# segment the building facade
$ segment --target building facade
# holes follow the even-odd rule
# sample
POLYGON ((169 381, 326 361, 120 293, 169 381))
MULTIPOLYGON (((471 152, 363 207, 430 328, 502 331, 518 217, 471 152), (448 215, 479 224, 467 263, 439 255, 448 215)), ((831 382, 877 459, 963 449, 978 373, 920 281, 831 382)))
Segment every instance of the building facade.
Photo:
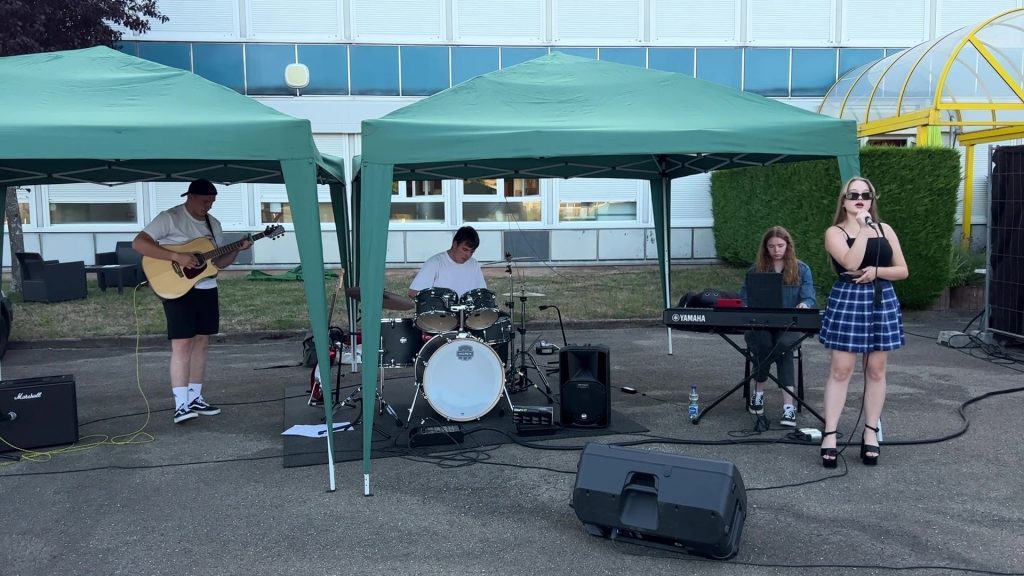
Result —
MULTIPOLYGON (((814 110, 835 80, 858 66, 1022 5, 1022 0, 490 0, 161 0, 158 7, 171 19, 141 36, 126 34, 121 49, 126 53, 190 71, 293 116, 310 119, 320 150, 346 159, 347 175, 352 175, 352 157, 360 153, 360 124, 483 73, 511 66, 553 51, 690 75, 814 110), (309 68, 309 85, 297 91, 285 85, 284 68, 296 62, 309 68)), ((496 180, 395 183, 387 254, 390 265, 415 265, 447 245, 457 226, 472 224, 482 235, 480 260, 498 260, 507 251, 555 263, 655 262, 653 223, 647 182, 584 179, 570 180, 496 180)), ((181 183, 149 183, 109 187, 75 183, 18 189, 27 250, 41 252, 46 258, 92 262, 95 253, 112 250, 117 241, 130 239, 160 211, 180 202, 181 183)), ((697 175, 673 181, 672 257, 696 262, 715 258, 709 175, 697 175)), ((291 224, 284 186, 240 184, 222 187, 213 211, 229 233, 257 232, 272 223, 291 224)), ((289 267, 299 262, 295 243, 287 238, 255 245, 240 263, 261 267, 289 267)), ((988 148, 976 152, 973 215, 974 235, 983 237, 987 213, 988 148)), ((328 193, 320 190, 326 263, 339 262, 328 193)), ((913 135, 886 137, 890 144, 913 145, 913 135)), ((9 248, 5 246, 4 265, 10 264, 9 248)))

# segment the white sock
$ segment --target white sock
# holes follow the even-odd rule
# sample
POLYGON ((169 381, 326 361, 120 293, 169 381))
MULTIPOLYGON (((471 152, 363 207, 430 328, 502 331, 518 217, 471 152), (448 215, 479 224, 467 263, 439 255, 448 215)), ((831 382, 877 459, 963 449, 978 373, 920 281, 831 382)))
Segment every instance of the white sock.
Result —
POLYGON ((173 387, 172 391, 174 398, 175 405, 175 409, 179 408, 183 406, 187 406, 189 401, 188 396, 188 387, 173 387))
POLYGON ((203 397, 201 392, 202 388, 202 383, 189 383, 187 390, 188 392, 188 402, 190 403, 194 400, 203 397))

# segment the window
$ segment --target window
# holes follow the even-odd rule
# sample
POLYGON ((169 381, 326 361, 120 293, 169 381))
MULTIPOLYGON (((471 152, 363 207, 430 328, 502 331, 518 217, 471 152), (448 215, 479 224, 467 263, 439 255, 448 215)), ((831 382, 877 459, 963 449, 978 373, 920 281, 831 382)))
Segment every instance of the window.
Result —
POLYGON ((836 66, 836 51, 832 49, 794 49, 792 57, 792 97, 823 97, 836 80, 835 72, 836 66))
POLYGON ((244 94, 244 82, 243 49, 242 44, 228 43, 218 44, 193 44, 193 64, 195 73, 209 80, 230 88, 244 94))
POLYGON ((472 78, 498 69, 499 55, 499 47, 453 47, 451 57, 451 81, 453 86, 472 78))
POLYGON ((718 83, 731 88, 740 89, 742 61, 742 49, 722 48, 701 48, 696 51, 696 77, 700 79, 718 83))
POLYGON ((449 88, 449 52, 447 47, 423 46, 401 46, 400 51, 401 61, 402 95, 427 96, 449 88))
POLYGON ((245 50, 246 62, 245 60, 246 73, 247 93, 255 95, 294 95, 294 91, 285 85, 284 71, 287 66, 295 62, 296 53, 295 46, 291 44, 247 44, 245 50))
POLYGON ((445 199, 441 180, 428 180, 426 181, 396 181, 392 183, 392 199, 390 215, 390 221, 397 223, 443 223, 445 219, 445 199))
POLYGON ((308 95, 333 94, 348 94, 347 47, 338 45, 298 45, 298 60, 309 68, 310 74, 310 85, 302 89, 302 93, 308 95))
POLYGON ((138 57, 146 59, 161 64, 178 68, 188 71, 192 70, 191 46, 187 43, 149 42, 138 42, 138 57))
POLYGON ((694 49, 690 48, 650 48, 648 54, 649 64, 649 68, 685 74, 692 77, 694 72, 694 49))
POLYGON ((637 222, 639 185, 636 181, 631 180, 578 178, 558 181, 558 217, 560 223, 591 222, 620 222, 633 223, 637 222))
POLYGON ((137 201, 138 185, 132 184, 108 187, 94 184, 76 184, 50 185, 47 190, 49 219, 51 225, 81 224, 107 224, 138 223, 138 208, 137 201))
POLYGON ((542 207, 539 179, 470 179, 463 181, 463 190, 462 215, 465 222, 477 223, 494 222, 540 222, 542 218, 542 207))
POLYGON ((399 79, 398 46, 351 46, 350 53, 351 92, 355 95, 370 95, 393 96, 399 95, 399 79))
POLYGON ((541 57, 548 54, 548 49, 540 47, 501 47, 501 68, 507 68, 526 61, 541 57))
MULTIPOLYGON (((289 224, 293 222, 290 210, 290 204, 286 201, 261 201, 261 224, 289 224)), ((318 204, 321 223, 334 223, 334 215, 332 205, 330 201, 325 202, 321 201, 318 204)))
MULTIPOLYGON (((293 223, 291 211, 285 186, 280 184, 256 184, 255 189, 260 208, 260 223, 264 225, 271 224, 289 224, 293 223)), ((334 223, 334 215, 329 193, 329 189, 325 186, 318 186, 318 210, 321 223, 334 223)))
POLYGON ((600 48, 599 55, 601 60, 642 67, 646 67, 646 49, 642 48, 600 48))
POLYGON ((774 97, 785 97, 789 95, 790 53, 789 49, 759 48, 746 49, 746 64, 744 68, 744 90, 765 96, 774 97))

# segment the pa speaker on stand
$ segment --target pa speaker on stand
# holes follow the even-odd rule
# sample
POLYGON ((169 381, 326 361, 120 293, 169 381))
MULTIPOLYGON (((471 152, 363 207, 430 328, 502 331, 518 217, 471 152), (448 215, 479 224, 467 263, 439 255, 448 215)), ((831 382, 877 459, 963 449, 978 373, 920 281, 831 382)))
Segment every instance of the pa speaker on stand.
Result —
POLYGON ((737 553, 747 510, 745 488, 739 472, 731 462, 692 458, 680 455, 592 443, 588 443, 581 455, 572 498, 572 507, 587 531, 592 535, 676 551, 682 551, 718 559, 728 559, 737 553))
POLYGON ((561 424, 566 427, 597 428, 609 427, 611 410, 609 349, 605 346, 589 346, 568 346, 561 348, 559 356, 560 390, 560 412, 561 424))

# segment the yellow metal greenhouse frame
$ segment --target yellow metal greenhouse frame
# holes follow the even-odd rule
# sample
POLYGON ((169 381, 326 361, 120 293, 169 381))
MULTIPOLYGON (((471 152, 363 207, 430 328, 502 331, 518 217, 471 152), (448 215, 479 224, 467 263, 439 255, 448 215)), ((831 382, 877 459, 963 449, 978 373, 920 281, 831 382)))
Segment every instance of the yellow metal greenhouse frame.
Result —
POLYGON ((942 145, 942 131, 951 133, 950 145, 960 144, 965 147, 965 166, 962 220, 962 243, 970 241, 973 192, 974 146, 1024 137, 1024 9, 1018 8, 1004 12, 976 25, 964 28, 860 67, 845 74, 832 86, 819 107, 819 112, 843 118, 858 119, 858 136, 867 137, 915 129, 917 145, 942 145), (891 109, 897 113, 882 116, 891 109))

